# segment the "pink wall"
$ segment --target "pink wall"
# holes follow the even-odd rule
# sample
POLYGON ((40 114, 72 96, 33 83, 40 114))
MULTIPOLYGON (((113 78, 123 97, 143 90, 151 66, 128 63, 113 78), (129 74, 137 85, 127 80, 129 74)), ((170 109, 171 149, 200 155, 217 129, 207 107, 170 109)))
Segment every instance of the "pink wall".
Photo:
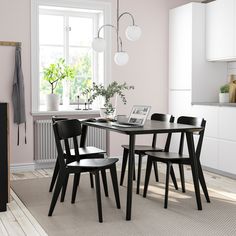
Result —
MULTIPOLYGON (((143 32, 142 37, 138 42, 131 43, 124 39, 124 47, 129 54, 130 58, 129 64, 124 67, 119 67, 112 63, 112 79, 121 82, 125 81, 129 84, 135 86, 135 90, 127 93, 128 105, 123 107, 120 102, 118 105, 118 114, 128 114, 133 104, 147 104, 152 106, 152 112, 167 112, 167 102, 168 81, 168 9, 191 1, 185 0, 121 0, 121 11, 129 11, 133 13, 137 24, 141 26, 143 32)), ((0 5, 0 40, 18 41, 22 41, 22 64, 25 81, 26 99, 27 127, 27 134, 28 142, 25 146, 21 138, 21 145, 17 147, 16 143, 17 127, 13 123, 12 115, 10 120, 11 124, 11 148, 12 156, 11 163, 17 164, 20 163, 33 163, 33 120, 30 113, 31 109, 31 104, 30 87, 31 87, 30 66, 30 0, 1 0, 0 5)), ((0 47, 0 70, 1 74, 0 99, 1 102, 11 102, 12 81, 14 66, 14 48, 8 47, 0 47)), ((120 145, 127 142, 125 136, 116 134, 112 134, 111 139, 111 155, 121 155, 121 150, 120 145)), ((128 18, 121 20, 121 31, 123 31, 129 22, 128 18)), ((113 10, 113 17, 115 14, 116 0, 106 0, 112 2, 113 10)), ((141 139, 138 137, 137 142, 148 142, 150 139, 146 137, 141 139)), ((20 133, 23 134, 23 128, 20 133)), ((114 41, 113 45, 115 45, 115 38, 114 41)))
POLYGON ((10 144, 11 150, 11 163, 33 163, 33 125, 32 116, 30 115, 31 101, 31 93, 30 62, 30 0, 20 0, 22 1, 14 0, 9 1, 7 0, 1 0, 0 5, 0 41, 18 41, 22 42, 22 65, 24 76, 26 96, 27 133, 28 144, 24 145, 24 130, 22 125, 20 132, 21 136, 21 142, 20 146, 17 146, 17 126, 13 124, 13 117, 11 100, 12 84, 14 68, 15 47, 0 47, 0 76, 1 80, 0 91, 0 102, 9 102, 11 110, 10 122, 11 128, 11 140, 10 144))
MULTIPOLYGON (((187 0, 154 0, 142 1, 130 0, 128 1, 121 1, 121 10, 126 10, 133 13, 137 22, 136 22, 142 29, 142 36, 140 40, 134 43, 124 40, 125 48, 129 54, 130 58, 129 64, 125 67, 119 67, 113 64, 112 73, 113 71, 113 79, 119 81, 125 81, 135 86, 135 90, 127 93, 127 97, 128 103, 126 107, 119 104, 118 111, 119 114, 128 114, 133 104, 145 104, 153 106, 151 112, 167 112, 168 108, 168 36, 168 21, 169 9, 190 2, 187 0)), ((121 155, 122 150, 121 145, 127 143, 127 137, 124 135, 113 133, 111 135, 111 155, 117 156, 121 155)), ((136 143, 150 144, 150 136, 140 136, 136 138, 136 143)), ((125 21, 121 25, 121 30, 124 30, 127 25, 125 21)))

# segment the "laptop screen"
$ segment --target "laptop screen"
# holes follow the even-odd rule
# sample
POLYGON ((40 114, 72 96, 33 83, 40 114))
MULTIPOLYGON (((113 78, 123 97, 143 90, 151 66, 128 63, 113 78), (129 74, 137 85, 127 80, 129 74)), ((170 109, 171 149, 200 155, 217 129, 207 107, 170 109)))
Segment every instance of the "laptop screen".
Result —
POLYGON ((131 113, 129 117, 128 123, 140 125, 144 125, 145 122, 150 111, 151 107, 151 106, 136 105, 132 107, 131 113))

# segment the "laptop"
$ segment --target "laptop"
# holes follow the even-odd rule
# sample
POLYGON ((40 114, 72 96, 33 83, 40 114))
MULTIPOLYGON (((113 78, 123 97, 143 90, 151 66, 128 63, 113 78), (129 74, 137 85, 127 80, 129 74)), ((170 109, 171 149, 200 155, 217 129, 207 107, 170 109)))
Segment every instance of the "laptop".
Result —
POLYGON ((134 105, 131 111, 130 115, 128 119, 128 122, 112 122, 112 125, 120 127, 140 127, 144 126, 146 120, 149 113, 151 109, 151 106, 138 105, 134 105))

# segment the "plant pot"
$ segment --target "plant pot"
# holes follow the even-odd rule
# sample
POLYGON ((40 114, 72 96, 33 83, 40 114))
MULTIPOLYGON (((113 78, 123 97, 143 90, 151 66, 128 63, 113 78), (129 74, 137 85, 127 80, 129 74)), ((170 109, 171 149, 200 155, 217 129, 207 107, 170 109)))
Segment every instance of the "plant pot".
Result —
POLYGON ((55 111, 59 110, 59 96, 55 94, 50 94, 46 95, 46 105, 47 111, 55 111))
POLYGON ((219 103, 229 103, 229 93, 219 93, 219 103))

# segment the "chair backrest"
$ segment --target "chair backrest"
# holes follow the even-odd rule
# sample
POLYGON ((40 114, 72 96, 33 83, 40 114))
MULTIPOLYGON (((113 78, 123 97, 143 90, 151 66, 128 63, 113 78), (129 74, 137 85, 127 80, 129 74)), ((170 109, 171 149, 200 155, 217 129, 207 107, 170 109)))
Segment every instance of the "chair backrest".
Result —
MULTIPOLYGON (((199 159, 201 152, 202 144, 205 130, 206 122, 206 120, 202 118, 192 117, 186 116, 182 116, 177 119, 177 123, 182 124, 191 125, 196 126, 204 128, 199 132, 193 133, 199 135, 199 137, 196 150, 196 155, 199 159)), ((183 154, 184 138, 184 134, 182 131, 181 135, 179 149, 179 154, 183 154)))
MULTIPOLYGON (((61 117, 53 116, 52 119, 52 124, 54 124, 59 121, 69 120, 67 119, 69 118, 61 117)), ((68 140, 64 140, 66 152, 69 153, 69 157, 70 155, 70 148, 69 141, 68 140)), ((67 158, 69 158, 68 156, 67 158)))
POLYGON ((63 117, 59 117, 53 116, 52 118, 52 122, 53 124, 58 121, 68 120, 68 118, 63 117))
POLYGON ((66 164, 64 160, 64 153, 61 141, 64 141, 67 156, 70 157, 70 153, 69 140, 71 137, 73 140, 74 147, 75 153, 75 158, 78 162, 80 160, 79 153, 79 149, 77 137, 81 135, 81 124, 79 120, 75 119, 70 119, 72 120, 63 120, 55 122, 53 125, 54 134, 58 153, 59 161, 60 166, 65 166, 66 164))
MULTIPOLYGON (((169 122, 173 123, 174 121, 174 116, 173 116, 169 114, 153 113, 151 117, 151 120, 162 121, 169 122)), ((167 137, 164 150, 167 151, 169 151, 169 148, 172 134, 170 132, 167 137)), ((154 134, 153 136, 152 147, 156 147, 156 144, 157 134, 154 134)))

